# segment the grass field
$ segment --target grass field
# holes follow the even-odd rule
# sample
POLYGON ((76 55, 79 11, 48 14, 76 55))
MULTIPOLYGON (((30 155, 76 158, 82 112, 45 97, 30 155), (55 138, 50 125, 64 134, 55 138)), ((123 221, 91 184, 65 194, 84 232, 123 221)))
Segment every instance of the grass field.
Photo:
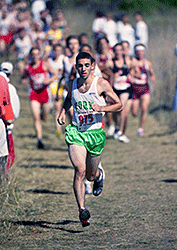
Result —
MULTIPOLYGON (((147 134, 147 138, 137 138, 136 133, 138 126, 138 118, 130 117, 127 134, 131 141, 129 144, 124 144, 109 138, 103 154, 102 161, 106 174, 103 193, 97 198, 91 195, 86 196, 86 206, 91 213, 90 227, 83 229, 78 218, 78 211, 72 188, 73 170, 67 154, 67 148, 64 139, 58 140, 55 136, 54 116, 51 111, 48 123, 43 124, 45 151, 36 150, 36 141, 28 99, 28 94, 19 83, 20 77, 16 68, 12 81, 17 88, 21 103, 21 116, 15 123, 15 127, 13 131, 16 151, 16 159, 11 176, 11 180, 6 188, 1 188, 0 197, 0 249, 37 249, 75 249, 95 250, 100 249, 131 249, 136 250, 147 249, 151 250, 155 249, 168 250, 177 249, 177 234, 176 225, 177 221, 176 210, 176 201, 177 179, 176 175, 177 147, 177 132, 168 128, 166 119, 173 114, 169 111, 162 111, 157 109, 149 115, 145 130, 147 134)), ((167 75, 166 84, 172 87, 167 94, 172 97, 172 91, 175 85, 175 59, 172 51, 175 43, 174 34, 169 38, 173 23, 167 22, 167 19, 162 20, 167 23, 167 35, 159 34, 160 38, 165 36, 171 47, 169 55, 167 45, 160 51, 160 41, 157 34, 153 36, 157 43, 152 52, 153 41, 150 42, 149 55, 155 67, 155 71, 158 77, 156 87, 152 93, 152 107, 164 104, 165 98, 170 102, 165 95, 156 91, 162 86, 163 72, 164 68, 159 65, 168 56, 170 62, 165 64, 167 75)), ((156 28, 160 31, 160 26, 156 28)))

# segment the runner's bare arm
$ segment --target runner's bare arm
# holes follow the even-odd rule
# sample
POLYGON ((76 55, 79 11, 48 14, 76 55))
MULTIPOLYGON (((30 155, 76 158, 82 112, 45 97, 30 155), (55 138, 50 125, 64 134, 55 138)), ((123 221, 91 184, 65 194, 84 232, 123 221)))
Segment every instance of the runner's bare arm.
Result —
POLYGON ((67 95, 65 100, 61 111, 57 119, 58 123, 61 125, 65 124, 65 119, 67 111, 70 109, 71 105, 71 99, 72 85, 72 81, 70 81, 67 85, 68 94, 67 95))
POLYGON ((138 61, 134 58, 133 57, 130 61, 130 73, 131 77, 135 77, 140 79, 141 77, 141 73, 138 65, 138 61))
POLYGON ((121 112, 123 108, 122 104, 120 100, 113 90, 109 83, 105 80, 101 78, 99 78, 97 86, 99 96, 103 94, 107 99, 108 97, 110 101, 111 99, 111 104, 106 106, 100 106, 97 104, 91 104, 92 108, 94 111, 103 112, 121 112))
POLYGON ((46 71, 50 72, 52 75, 53 76, 47 79, 46 78, 44 84, 47 85, 48 85, 52 82, 58 79, 58 74, 50 65, 48 61, 45 61, 44 63, 44 67, 46 71))
POLYGON ((156 81, 156 77, 154 73, 153 66, 152 68, 152 63, 149 61, 148 60, 149 72, 151 79, 151 81, 154 83, 156 81))
POLYGON ((25 68, 24 72, 21 77, 21 81, 22 85, 25 85, 23 86, 27 85, 27 79, 28 77, 27 72, 27 68, 25 68))

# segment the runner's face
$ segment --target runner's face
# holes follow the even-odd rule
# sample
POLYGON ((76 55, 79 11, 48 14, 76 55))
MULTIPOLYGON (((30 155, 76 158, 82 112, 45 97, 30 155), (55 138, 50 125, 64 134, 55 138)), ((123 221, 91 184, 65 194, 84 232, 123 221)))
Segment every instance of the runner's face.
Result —
POLYGON ((77 53, 79 50, 79 41, 76 39, 74 38, 69 41, 69 46, 70 50, 74 53, 77 53))
POLYGON ((77 69, 79 74, 81 78, 85 80, 89 77, 92 70, 93 70, 94 66, 93 63, 91 66, 91 62, 90 59, 84 58, 82 59, 80 59, 77 64, 76 67, 77 65, 77 69))
POLYGON ((136 53, 137 58, 141 60, 142 59, 145 57, 145 50, 137 50, 136 53))
POLYGON ((62 47, 61 46, 57 46, 54 51, 55 55, 56 56, 60 56, 62 53, 62 47))
POLYGON ((118 58, 122 57, 123 53, 123 49, 121 45, 119 45, 115 47, 115 51, 114 51, 116 58, 118 58))
POLYGON ((40 53, 38 49, 34 49, 31 53, 32 60, 35 62, 37 62, 40 58, 40 53))
POLYGON ((80 51, 82 52, 86 52, 90 54, 91 54, 90 48, 86 46, 83 46, 82 50, 80 51))
POLYGON ((129 53, 129 47, 128 43, 124 42, 123 44, 122 42, 123 50, 124 55, 128 55, 129 53))
POLYGON ((100 42, 101 49, 109 49, 109 45, 106 40, 107 39, 101 39, 100 42))

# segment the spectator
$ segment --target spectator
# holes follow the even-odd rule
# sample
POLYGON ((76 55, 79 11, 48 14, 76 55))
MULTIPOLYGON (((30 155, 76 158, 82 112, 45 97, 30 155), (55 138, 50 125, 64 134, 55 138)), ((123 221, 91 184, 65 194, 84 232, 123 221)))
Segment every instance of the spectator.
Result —
POLYGON ((105 35, 109 41, 109 44, 111 48, 117 43, 116 32, 116 24, 111 15, 109 13, 106 17, 106 21, 104 26, 104 30, 103 28, 105 35))
POLYGON ((36 0, 32 3, 31 10, 31 11, 35 20, 40 19, 40 12, 46 9, 46 6, 45 1, 41 0, 36 0))
POLYGON ((147 48, 148 42, 148 29, 147 25, 143 20, 142 14, 140 12, 136 12, 134 16, 136 21, 135 34, 135 44, 142 44, 146 46, 147 48))
MULTIPOLYGON (((0 67, 1 73, 0 71, 0 75, 4 77, 7 80, 8 84, 11 102, 13 111, 16 120, 19 116, 20 110, 20 101, 18 95, 14 86, 10 83, 10 79, 9 78, 13 73, 13 65, 9 62, 3 62, 0 67)), ((7 157, 7 163, 5 169, 5 177, 7 181, 9 178, 10 172, 15 159, 15 154, 14 143, 12 134, 13 124, 9 125, 7 125, 8 143, 8 151, 9 153, 7 157)))
POLYGON ((119 36, 121 42, 124 41, 128 41, 130 45, 130 55, 133 55, 134 53, 134 45, 135 41, 134 36, 134 30, 131 24, 130 23, 129 19, 127 15, 123 15, 122 20, 123 23, 121 24, 119 24, 118 28, 119 28, 118 32, 118 36, 119 36))
POLYGON ((97 40, 98 39, 104 36, 105 35, 104 32, 104 26, 106 22, 106 19, 104 13, 100 11, 97 11, 95 14, 95 18, 92 25, 92 30, 94 33, 95 43, 97 40))
POLYGON ((0 186, 5 178, 4 172, 5 174, 5 165, 7 160, 8 150, 7 140, 6 133, 6 128, 5 126, 12 124, 14 121, 14 115, 11 104, 9 90, 8 83, 6 79, 2 76, 0 74, 0 186))

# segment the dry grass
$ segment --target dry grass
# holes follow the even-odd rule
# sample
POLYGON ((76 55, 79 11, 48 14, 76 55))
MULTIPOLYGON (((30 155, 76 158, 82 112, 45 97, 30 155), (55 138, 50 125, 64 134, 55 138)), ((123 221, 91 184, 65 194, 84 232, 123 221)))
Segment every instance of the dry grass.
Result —
MULTIPOLYGON (((44 134, 45 151, 36 151, 36 140, 26 91, 19 85, 20 77, 16 69, 12 81, 18 89, 22 105, 20 118, 15 122, 14 135, 16 154, 16 159, 11 176, 11 180, 6 188, 2 188, 0 194, 0 249, 84 249, 132 249, 136 250, 143 249, 161 249, 166 250, 177 249, 176 222, 176 191, 177 179, 175 175, 176 171, 177 132, 171 131, 164 123, 160 123, 150 114, 146 126, 147 137, 143 139, 136 136, 136 130, 138 126, 138 119, 130 118, 127 134, 131 141, 129 144, 122 144, 112 139, 108 139, 103 155, 102 161, 106 174, 105 184, 103 193, 100 197, 96 198, 91 195, 86 197, 86 207, 91 211, 91 226, 83 230, 78 219, 78 212, 72 189, 73 170, 67 154, 67 148, 63 139, 59 141, 55 136, 54 117, 51 112, 48 124, 43 124, 44 134)), ((160 32, 154 38, 157 44, 154 51, 150 53, 150 48, 153 48, 153 42, 150 43, 148 55, 153 62, 158 78, 152 98, 162 98, 162 94, 157 91, 161 86, 164 62, 159 66, 163 56, 165 62, 166 56, 173 61, 173 52, 167 53, 169 47, 159 50, 160 44, 159 37, 161 38, 166 35, 161 33, 156 19, 157 28, 160 32)), ((170 77, 173 67, 173 62, 165 65, 170 77)), ((154 113, 159 120, 164 114, 158 110, 154 113)), ((174 48, 172 39, 168 39, 170 46, 174 48)), ((156 105, 163 104, 158 101, 156 105)))

